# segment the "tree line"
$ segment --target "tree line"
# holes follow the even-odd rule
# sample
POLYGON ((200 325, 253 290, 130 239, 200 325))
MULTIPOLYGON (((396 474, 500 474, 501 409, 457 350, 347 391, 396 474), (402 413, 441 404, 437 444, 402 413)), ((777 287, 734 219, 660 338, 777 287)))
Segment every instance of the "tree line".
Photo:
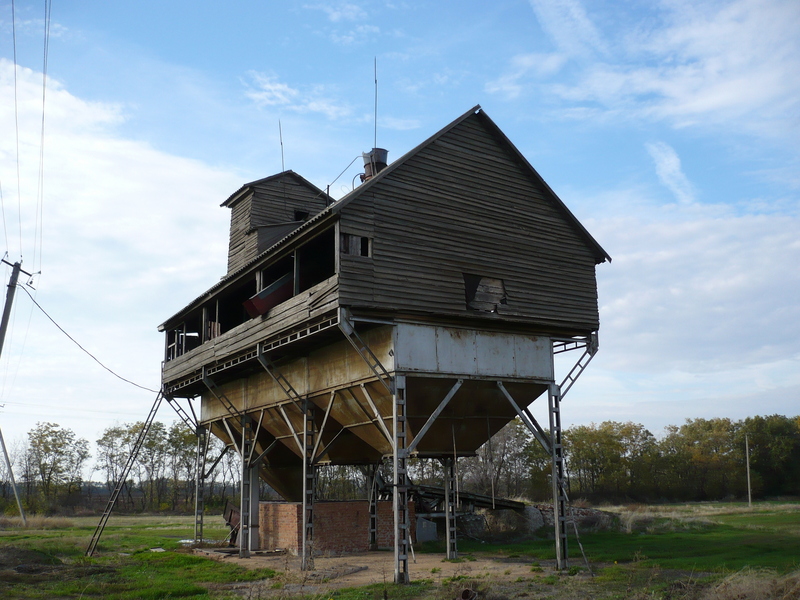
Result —
MULTIPOLYGON (((687 420, 682 426, 668 426, 660 438, 638 423, 613 421, 569 427, 563 431, 567 491, 571 498, 584 498, 593 502, 639 501, 644 502, 721 500, 747 497, 745 437, 749 448, 753 498, 800 495, 800 417, 773 415, 735 421, 725 418, 687 420)), ((91 458, 88 441, 55 423, 41 422, 28 432, 26 441, 12 448, 12 461, 25 509, 42 513, 101 509, 121 474, 144 423, 138 422, 108 427, 97 440, 93 469, 87 481, 83 476, 91 458)), ((169 426, 154 422, 127 478, 117 505, 119 510, 190 512, 194 507, 196 446, 195 433, 179 421, 169 426)), ((551 458, 517 418, 481 447, 474 456, 460 459, 455 469, 460 490, 500 497, 547 501, 551 498, 551 458)), ((205 497, 207 507, 221 507, 228 500, 238 503, 239 457, 219 440, 212 438, 207 461, 221 460, 206 480, 205 497)), ((319 469, 317 490, 319 499, 341 499, 366 496, 367 472, 357 467, 329 466, 319 469)), ((442 486, 444 471, 439 461, 414 459, 408 467, 413 483, 442 486)), ((0 466, 0 510, 11 513, 17 510, 5 463, 0 466)), ((279 499, 265 484, 262 490, 262 499, 279 499)))

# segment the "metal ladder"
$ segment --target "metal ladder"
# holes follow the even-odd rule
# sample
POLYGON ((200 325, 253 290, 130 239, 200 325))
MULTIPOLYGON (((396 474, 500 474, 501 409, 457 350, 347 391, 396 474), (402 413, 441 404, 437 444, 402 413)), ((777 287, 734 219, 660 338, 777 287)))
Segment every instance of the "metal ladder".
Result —
POLYGON ((239 558, 250 558, 251 512, 251 477, 248 459, 252 453, 254 438, 252 419, 248 416, 243 414, 241 418, 242 437, 241 458, 242 465, 240 487, 240 518, 239 541, 239 558))
POLYGON ((164 397, 162 393, 159 392, 139 434, 132 450, 110 496, 100 520, 93 534, 86 551, 85 555, 90 558, 96 550, 100 538, 113 510, 115 504, 122 490, 126 483, 128 475, 138 455, 155 418, 157 412, 164 397))
POLYGON ((313 541, 315 487, 316 483, 316 468, 314 462, 314 453, 317 435, 314 417, 314 404, 306 399, 304 403, 303 431, 304 463, 303 467, 304 485, 303 508, 303 542, 301 571, 314 570, 313 541))
POLYGON ((345 309, 341 309, 339 317, 339 327, 343 334, 380 382, 386 389, 390 395, 394 393, 394 380, 386 370, 380 361, 355 330, 348 313, 345 309))
POLYGON ((394 500, 393 504, 396 533, 398 537, 395 544, 395 583, 409 583, 408 553, 409 549, 408 487, 407 458, 407 434, 405 384, 404 378, 398 377, 394 399, 394 436, 395 440, 394 463, 394 481, 395 491, 393 495, 394 500))
POLYGON ((560 408, 561 394, 559 386, 551 384, 549 392, 549 415, 550 419, 552 468, 554 507, 554 515, 556 542, 557 566, 560 570, 568 568, 567 526, 566 528, 568 501, 564 488, 564 462, 560 408))
POLYGON ((205 426, 198 425, 195 429, 197 439, 195 497, 195 521, 194 540, 195 544, 203 543, 204 511, 205 471, 206 459, 210 438, 208 430, 205 426))

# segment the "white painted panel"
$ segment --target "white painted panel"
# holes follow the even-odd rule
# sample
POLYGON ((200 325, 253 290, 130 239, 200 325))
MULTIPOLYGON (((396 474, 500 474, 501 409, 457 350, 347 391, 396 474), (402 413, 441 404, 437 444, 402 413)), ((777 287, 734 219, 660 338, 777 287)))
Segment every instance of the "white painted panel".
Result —
POLYGON ((545 337, 514 335, 515 345, 515 375, 519 377, 553 380, 553 367, 550 338, 545 337))
POLYGON ((514 335, 490 332, 477 332, 476 339, 477 373, 481 375, 500 376, 514 376, 515 366, 514 356, 515 350, 514 335))
POLYGON ((394 351, 394 364, 399 371, 419 371, 432 372, 437 370, 436 339, 436 329, 431 326, 421 326, 405 324, 398 324, 395 328, 394 351))
POLYGON ((436 344, 438 372, 470 375, 477 374, 476 359, 476 333, 471 330, 436 327, 436 344))
MULTIPOLYGON (((447 327, 401 323, 394 327, 393 352, 394 367, 399 371, 473 375, 492 377, 513 377, 552 380, 553 368, 550 339, 544 336, 529 336, 518 334, 480 331, 447 327)), ((391 362, 391 357, 386 356, 383 345, 376 343, 375 348, 382 350, 380 356, 391 362)))

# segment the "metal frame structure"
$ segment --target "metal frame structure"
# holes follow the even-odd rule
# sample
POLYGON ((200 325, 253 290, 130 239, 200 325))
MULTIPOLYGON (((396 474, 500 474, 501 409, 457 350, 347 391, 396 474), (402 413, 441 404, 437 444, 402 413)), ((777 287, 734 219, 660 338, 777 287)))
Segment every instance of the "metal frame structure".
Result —
MULTIPOLYGON (((340 330, 381 384, 392 393, 391 432, 384 422, 388 415, 382 415, 364 383, 358 384, 373 415, 372 424, 391 442, 392 480, 392 504, 394 528, 394 582, 409 583, 410 524, 408 511, 409 487, 407 460, 465 382, 464 378, 458 378, 413 438, 408 439, 406 403, 406 376, 398 372, 392 376, 357 332, 350 315, 342 310, 339 323, 340 330)), ((547 389, 549 423, 547 429, 542 427, 527 406, 521 406, 499 378, 495 383, 529 431, 551 457, 557 568, 568 568, 567 523, 568 500, 565 488, 560 404, 563 398, 588 365, 598 348, 596 334, 582 338, 551 338, 551 354, 577 350, 584 351, 561 383, 551 383, 547 389)), ((287 401, 274 407, 281 415, 303 459, 302 534, 301 569, 314 570, 314 511, 317 465, 336 438, 324 446, 322 437, 337 396, 345 393, 346 388, 332 391, 319 428, 315 417, 316 405, 300 395, 264 353, 258 355, 259 362, 283 391, 287 401), (293 406, 302 418, 302 428, 296 427, 286 410, 293 406)), ((254 460, 254 427, 252 418, 239 412, 209 378, 205 376, 206 387, 241 425, 240 444, 234 444, 242 457, 240 556, 247 557, 257 542, 258 520, 258 463, 278 443, 277 438, 254 460)), ((457 456, 442 458, 445 469, 445 506, 447 559, 457 559, 456 510, 457 496, 455 472, 457 456)), ((218 458, 207 473, 203 472, 208 444, 208 430, 197 426, 198 438, 196 517, 195 540, 202 540, 203 482, 223 456, 218 458)), ((368 472, 370 522, 368 535, 370 547, 377 547, 377 508, 379 463, 368 472)), ((224 418, 223 423, 232 441, 237 437, 229 425, 229 419, 224 418)), ((259 429, 266 409, 262 409, 255 431, 259 429)))

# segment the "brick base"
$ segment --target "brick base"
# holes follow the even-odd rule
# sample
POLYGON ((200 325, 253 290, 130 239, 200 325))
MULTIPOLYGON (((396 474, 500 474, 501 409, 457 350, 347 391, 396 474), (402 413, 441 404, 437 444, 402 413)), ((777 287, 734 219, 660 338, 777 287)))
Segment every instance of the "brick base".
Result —
MULTIPOLYGON (((314 506, 314 535, 313 548, 315 553, 322 552, 339 553, 369 551, 369 502, 357 501, 317 502, 314 506)), ((261 502, 259 508, 259 526, 260 548, 266 550, 284 549, 296 555, 302 547, 302 503, 261 502)), ((394 525, 391 501, 382 501, 378 503, 377 521, 377 540, 379 549, 392 549, 394 544, 394 525)), ((409 503, 409 517, 412 541, 415 541, 416 518, 413 503, 409 503)))

